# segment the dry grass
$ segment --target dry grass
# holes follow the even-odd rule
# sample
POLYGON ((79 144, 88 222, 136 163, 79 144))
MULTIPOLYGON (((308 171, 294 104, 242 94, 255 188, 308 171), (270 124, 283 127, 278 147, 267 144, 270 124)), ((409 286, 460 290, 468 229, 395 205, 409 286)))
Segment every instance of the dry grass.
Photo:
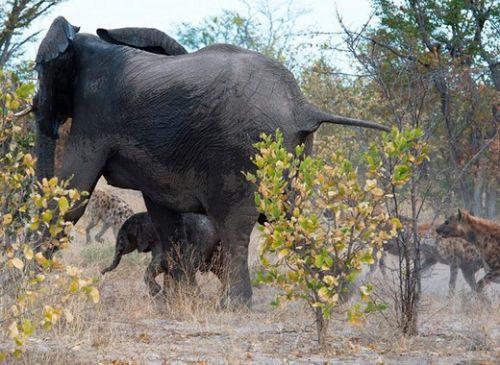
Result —
MULTIPOLYGON (((312 318, 301 303, 291 303, 276 309, 269 304, 274 295, 273 288, 254 288, 253 309, 234 312, 220 310, 217 305, 220 284, 213 274, 198 275, 200 290, 189 293, 177 290, 167 301, 149 298, 143 279, 143 274, 150 256, 145 254, 132 254, 124 257, 119 267, 101 279, 100 285, 101 302, 97 305, 75 301, 69 305, 77 315, 72 323, 61 322, 53 333, 40 335, 30 342, 29 350, 19 362, 29 364, 169 364, 173 363, 204 364, 229 364, 250 363, 263 364, 300 363, 333 363, 385 364, 460 363, 492 364, 500 355, 500 307, 498 297, 498 287, 490 289, 491 306, 486 307, 461 291, 452 301, 446 298, 448 274, 447 268, 442 267, 425 281, 423 310, 420 314, 420 335, 409 339, 400 336, 395 327, 390 307, 385 313, 371 316, 362 327, 354 327, 346 323, 341 313, 330 327, 330 347, 321 351, 316 344, 312 318)), ((106 244, 85 245, 82 234, 77 234, 76 244, 64 255, 64 260, 83 267, 86 274, 99 276, 99 270, 111 263, 114 247, 111 236, 108 232, 106 244)), ((379 295, 386 295, 382 289, 389 284, 378 277, 379 295)), ((132 193, 128 193, 137 210, 141 210, 141 206, 132 193)), ((251 262, 256 262, 254 241, 251 262)))

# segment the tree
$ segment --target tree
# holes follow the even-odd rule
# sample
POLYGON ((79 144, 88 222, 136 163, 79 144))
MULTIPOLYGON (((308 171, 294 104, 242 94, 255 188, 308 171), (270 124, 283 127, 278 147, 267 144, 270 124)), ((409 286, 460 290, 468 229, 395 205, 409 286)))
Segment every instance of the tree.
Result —
MULTIPOLYGON (((259 150, 253 161, 257 168, 256 174, 246 173, 247 179, 256 184, 255 202, 259 212, 265 214, 267 221, 262 229, 264 240, 261 250, 261 260, 265 269, 257 275, 257 283, 275 283, 281 290, 275 301, 303 299, 314 313, 319 343, 324 346, 326 333, 333 308, 341 303, 345 303, 350 296, 350 285, 361 271, 363 266, 374 262, 373 251, 380 252, 383 244, 394 237, 401 226, 398 218, 391 219, 387 211, 387 205, 405 184, 412 179, 414 171, 426 158, 426 145, 420 141, 423 133, 418 129, 400 133, 396 128, 372 145, 362 159, 367 167, 365 174, 360 174, 352 162, 332 143, 323 143, 317 156, 304 156, 304 146, 297 146, 293 154, 284 148, 283 136, 278 130, 275 137, 263 135, 262 140, 254 146, 259 150), (269 258, 270 254, 277 255, 273 263, 269 258), (384 164, 384 159, 390 159, 392 164, 384 164)), ((351 322, 359 322, 366 314, 384 308, 368 298, 373 287, 368 285, 360 287, 361 298, 365 305, 356 304, 346 313, 351 322)))
MULTIPOLYGON (((411 64, 421 77, 425 77, 434 95, 428 106, 423 122, 431 126, 432 133, 446 142, 437 142, 439 156, 433 166, 437 174, 445 178, 440 182, 450 191, 455 190, 460 204, 478 215, 495 215, 499 176, 498 166, 500 159, 491 149, 499 137, 500 111, 495 95, 500 91, 500 63, 498 56, 500 49, 500 4, 494 0, 408 0, 401 2, 389 0, 375 0, 374 5, 381 24, 367 30, 358 38, 361 45, 379 56, 377 63, 381 69, 391 70, 384 75, 379 73, 386 84, 390 86, 389 78, 411 64)), ((365 51, 364 58, 369 57, 365 51)))
MULTIPOLYGON (((409 234, 399 235, 397 240, 401 254, 398 267, 399 287, 400 326, 405 334, 415 334, 420 283, 419 238, 416 231, 416 223, 424 204, 433 203, 438 213, 452 204, 466 207, 479 215, 495 215, 499 177, 498 132, 498 109, 495 98, 498 62, 495 58, 498 53, 499 5, 494 1, 474 1, 408 0, 404 1, 374 0, 374 9, 380 22, 370 27, 370 19, 359 31, 346 28, 339 15, 339 20, 344 32, 345 50, 356 60, 355 67, 358 74, 354 81, 343 81, 343 85, 364 85, 364 91, 376 104, 360 103, 373 114, 372 118, 389 120, 400 129, 420 127, 424 132, 424 137, 433 147, 430 161, 421 165, 410 181, 410 188, 406 195, 398 195, 390 208, 395 217, 405 213, 410 217, 409 234)), ((384 166, 390 166, 391 158, 385 158, 384 166)))
POLYGON ((0 69, 2 69, 14 58, 22 54, 24 45, 36 39, 39 31, 26 35, 25 32, 31 25, 33 21, 47 13, 51 8, 64 0, 2 0, 0 4, 0 69))
POLYGON ((183 23, 178 27, 177 34, 178 41, 189 49, 194 50, 217 43, 226 43, 257 51, 281 62, 293 69, 297 66, 297 55, 301 45, 296 43, 296 22, 302 12, 297 9, 293 0, 287 0, 271 7, 271 0, 261 0, 255 3, 241 1, 247 8, 246 15, 236 11, 224 10, 220 15, 204 18, 200 24, 194 25, 183 23))

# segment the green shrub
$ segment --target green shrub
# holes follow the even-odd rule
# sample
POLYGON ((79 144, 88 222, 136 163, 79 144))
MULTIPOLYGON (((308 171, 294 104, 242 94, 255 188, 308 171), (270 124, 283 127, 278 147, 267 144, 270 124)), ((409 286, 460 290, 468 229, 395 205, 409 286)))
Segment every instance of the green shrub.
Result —
POLYGON ((48 259, 41 253, 68 247, 72 224, 64 219, 65 213, 80 203, 82 195, 77 190, 68 188, 68 181, 59 181, 56 177, 40 182, 36 181, 34 169, 36 160, 30 153, 34 140, 30 121, 14 117, 14 111, 29 105, 31 95, 34 89, 33 84, 20 82, 14 73, 4 73, 0 71, 0 142, 3 153, 0 157, 0 272, 1 279, 0 294, 0 305, 1 317, 5 319, 2 323, 3 335, 9 337, 13 342, 12 346, 0 352, 0 362, 13 355, 18 356, 23 353, 27 339, 38 331, 51 329, 53 325, 63 319, 67 322, 71 322, 75 316, 66 306, 70 296, 88 297, 96 304, 99 300, 99 294, 94 279, 82 277, 81 270, 75 267, 63 265, 56 257, 48 259))
MULTIPOLYGON (((361 271, 363 266, 374 262, 373 252, 380 254, 383 244, 395 236, 401 225, 398 219, 389 217, 386 207, 386 200, 392 196, 393 181, 400 187, 407 183, 412 173, 415 159, 411 154, 418 146, 419 130, 402 133, 394 130, 377 144, 373 144, 365 157, 368 168, 365 176, 361 176, 351 162, 341 153, 328 146, 321 147, 318 157, 304 156, 304 146, 297 146, 293 154, 285 149, 282 132, 277 131, 275 136, 262 135, 262 141, 254 145, 259 151, 253 160, 257 169, 255 174, 246 173, 247 179, 256 184, 255 203, 259 211, 267 216, 268 223, 261 227, 265 239, 260 256, 264 268, 257 276, 257 283, 274 283, 281 289, 274 303, 278 304, 283 300, 303 299, 307 302, 315 315, 319 342, 323 344, 327 327, 332 314, 332 309, 347 298, 350 285, 361 271), (380 154, 391 153, 398 164, 390 181, 384 181, 380 154), (270 255, 274 255, 276 259, 271 262, 270 255)), ((370 298, 371 286, 360 286, 361 304, 354 305, 347 312, 348 319, 357 324, 367 313, 384 308, 383 304, 374 303, 370 298)))

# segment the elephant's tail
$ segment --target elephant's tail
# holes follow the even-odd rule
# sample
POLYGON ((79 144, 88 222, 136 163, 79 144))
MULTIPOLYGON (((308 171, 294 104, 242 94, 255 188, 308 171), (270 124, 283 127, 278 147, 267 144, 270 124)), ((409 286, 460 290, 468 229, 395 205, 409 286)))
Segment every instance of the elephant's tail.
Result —
POLYGON ((306 108, 306 126, 305 131, 311 133, 315 131, 319 128, 322 123, 329 123, 353 126, 382 130, 383 131, 389 132, 390 128, 381 124, 369 121, 336 115, 325 112, 309 104, 308 104, 306 108))

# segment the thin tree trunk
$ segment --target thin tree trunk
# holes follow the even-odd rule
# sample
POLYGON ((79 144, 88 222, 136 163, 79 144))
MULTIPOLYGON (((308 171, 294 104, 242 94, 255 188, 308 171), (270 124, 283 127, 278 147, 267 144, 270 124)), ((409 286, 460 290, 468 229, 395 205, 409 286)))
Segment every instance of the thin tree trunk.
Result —
POLYGON ((413 253, 411 258, 413 262, 408 261, 407 263, 408 267, 412 266, 414 270, 410 270, 410 276, 408 297, 407 320, 406 330, 404 333, 409 336, 413 336, 418 334, 418 309, 420 297, 421 286, 421 282, 420 278, 421 274, 420 265, 420 243, 417 228, 417 182, 414 176, 411 181, 411 196, 412 218, 412 239, 411 237, 413 253))
POLYGON ((317 331, 317 339, 319 344, 321 348, 324 348, 326 344, 326 336, 328 328, 329 321, 324 318, 322 312, 321 308, 317 308, 316 307, 315 312, 317 331))
POLYGON ((497 199, 498 183, 496 179, 492 179, 488 185, 486 191, 486 214, 488 218, 495 219, 497 216, 497 199))
POLYGON ((484 180, 484 173, 480 168, 477 172, 475 177, 473 181, 474 182, 473 191, 473 204, 472 211, 473 215, 479 216, 483 216, 485 212, 483 202, 484 180))

